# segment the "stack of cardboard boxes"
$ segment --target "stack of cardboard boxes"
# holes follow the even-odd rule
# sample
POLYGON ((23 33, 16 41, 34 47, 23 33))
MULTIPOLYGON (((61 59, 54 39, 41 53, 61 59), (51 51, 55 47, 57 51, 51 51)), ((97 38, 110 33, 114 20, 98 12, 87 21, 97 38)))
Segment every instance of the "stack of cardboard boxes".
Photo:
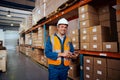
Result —
POLYGON ((120 68, 119 70, 120 65, 120 61, 116 59, 103 58, 90 56, 84 56, 84 79, 87 80, 119 80, 120 76, 120 73, 119 75, 120 72, 120 68))
POLYGON ((85 5, 79 8, 79 10, 80 25, 80 34, 81 32, 80 36, 81 48, 81 50, 90 50, 90 27, 93 26, 100 24, 99 23, 97 11, 95 10, 96 9, 89 5, 85 5))
POLYGON ((79 25, 78 18, 76 19, 72 19, 74 20, 69 21, 69 24, 67 34, 71 39, 71 41, 73 45, 74 49, 78 50, 79 48, 79 37, 80 39, 79 34, 80 36, 79 31, 79 26, 78 28, 79 25))
POLYGON ((43 27, 39 27, 38 29, 38 33, 37 46, 45 47, 44 46, 44 31, 43 27))
POLYGON ((2 72, 5 72, 7 68, 7 65, 6 67, 7 64, 6 65, 7 62, 7 51, 5 50, 0 50, 0 72, 2 69, 2 72))
POLYGON ((68 72, 68 75, 71 79, 76 80, 80 80, 80 70, 79 65, 80 67, 79 60, 80 59, 75 59, 77 60, 72 60, 70 66, 70 68, 68 72))
POLYGON ((37 46, 37 42, 38 34, 37 32, 33 32, 32 35, 32 46, 37 46))
POLYGON ((118 51, 117 48, 118 48, 117 45, 116 29, 115 20, 115 15, 112 16, 113 12, 114 14, 114 9, 111 9, 110 6, 106 6, 98 8, 98 12, 93 6, 89 5, 85 5, 79 8, 80 27, 80 38, 81 50, 98 51, 116 52, 118 51), (114 50, 113 48, 114 46, 114 50))

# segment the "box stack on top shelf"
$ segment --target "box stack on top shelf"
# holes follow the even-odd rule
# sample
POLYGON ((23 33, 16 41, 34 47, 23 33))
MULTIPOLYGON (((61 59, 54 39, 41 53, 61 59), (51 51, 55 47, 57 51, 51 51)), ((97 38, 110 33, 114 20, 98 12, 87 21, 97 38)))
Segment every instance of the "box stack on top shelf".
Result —
POLYGON ((111 16, 114 12, 114 10, 109 7, 111 6, 99 7, 97 12, 96 8, 90 5, 85 5, 79 8, 80 27, 80 31, 81 35, 80 34, 81 40, 80 38, 81 44, 81 50, 97 51, 101 51, 114 52, 118 52, 117 47, 118 49, 117 42, 117 37, 115 36, 116 34, 116 25, 113 26, 114 23, 115 25, 115 21, 113 17, 115 17, 115 16, 114 14, 111 18, 111 16), (114 28, 114 29, 111 28, 115 27, 114 28), (113 48, 114 46, 114 50, 113 48))
MULTIPOLYGON (((119 53, 120 51, 120 7, 119 10, 118 8, 116 12, 117 22, 117 28, 118 36, 119 48, 119 53)), ((117 1, 117 5, 119 6, 120 5, 120 1, 118 0, 117 1)))
POLYGON ((63 4, 64 3, 68 1, 69 0, 59 0, 55 1, 51 0, 47 0, 46 3, 46 10, 45 8, 46 13, 46 17, 47 17, 51 16, 57 12, 57 8, 63 4), (54 4, 54 5, 53 6, 53 4, 54 4))
POLYGON ((35 3, 35 7, 32 12, 33 16, 32 14, 33 21, 32 19, 32 25, 34 25, 41 19, 46 16, 45 12, 46 6, 46 1, 48 0, 36 0, 35 3))

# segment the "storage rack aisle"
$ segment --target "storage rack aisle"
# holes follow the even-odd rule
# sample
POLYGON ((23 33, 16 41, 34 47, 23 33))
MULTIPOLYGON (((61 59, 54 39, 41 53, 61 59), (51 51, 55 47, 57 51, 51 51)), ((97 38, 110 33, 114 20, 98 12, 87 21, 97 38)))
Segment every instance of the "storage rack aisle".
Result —
MULTIPOLYGON (((38 23, 31 28, 24 32, 21 32, 21 40, 23 40, 22 45, 20 45, 20 51, 24 53, 41 64, 47 67, 47 65, 48 67, 46 58, 44 55, 44 46, 47 39, 47 36, 51 34, 56 30, 55 28, 55 24, 56 24, 58 19, 62 17, 64 17, 68 19, 70 21, 77 19, 78 19, 78 27, 74 29, 73 32, 71 29, 70 33, 76 33, 80 35, 76 35, 72 34, 74 39, 72 41, 76 50, 79 51, 80 55, 80 61, 76 61, 78 65, 80 62, 79 70, 80 68, 80 72, 75 74, 80 74, 80 80, 92 80, 96 79, 101 80, 115 79, 116 80, 120 79, 119 71, 118 67, 115 67, 118 66, 120 67, 120 65, 118 65, 120 62, 120 56, 118 48, 118 41, 120 45, 120 43, 118 40, 119 35, 119 31, 117 35, 117 30, 119 30, 116 25, 116 10, 111 7, 115 5, 116 5, 116 0, 99 0, 101 1, 93 0, 83 0, 77 2, 71 6, 62 9, 61 11, 60 8, 62 7, 58 8, 58 12, 51 13, 50 15, 39 20, 38 23), (28 41, 31 43, 25 44, 25 38, 26 38, 24 35, 28 36, 28 41), (89 63, 90 59, 93 62, 89 64, 85 63, 86 59, 89 63), (115 77, 111 77, 111 71, 116 75, 115 77), (115 66, 110 65, 110 61, 117 64, 114 64, 115 66), (50 31, 50 28, 52 28, 52 31, 50 31), (75 43, 79 44, 80 45, 76 45, 75 43), (97 67, 100 65, 102 67, 97 67), (75 30, 75 29, 77 29, 79 30, 75 30), (84 11, 82 12, 79 11, 84 11), (32 39, 32 44, 31 42, 32 39), (80 34, 79 32, 80 30, 80 34), (33 36, 34 34, 34 38, 33 36)), ((72 65, 71 68, 77 68, 77 65, 72 65)), ((119 19, 117 19, 118 23, 119 26, 119 20, 119 19)), ((77 79, 72 77, 72 79, 77 80, 77 79)), ((66 4, 65 4, 61 6, 68 5, 66 4)), ((118 15, 119 11, 119 9, 117 12, 118 15)), ((74 75, 74 70, 73 72, 71 71, 73 73, 74 75)))

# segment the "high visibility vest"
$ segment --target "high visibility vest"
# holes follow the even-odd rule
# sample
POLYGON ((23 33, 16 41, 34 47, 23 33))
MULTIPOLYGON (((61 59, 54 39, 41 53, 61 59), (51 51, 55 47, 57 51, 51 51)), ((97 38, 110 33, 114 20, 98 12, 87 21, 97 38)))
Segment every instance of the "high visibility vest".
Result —
MULTIPOLYGON (((52 45, 52 51, 55 52, 60 53, 61 51, 61 44, 57 36, 53 35, 50 36, 50 37, 52 45)), ((70 51, 70 47, 69 44, 70 40, 67 36, 65 40, 65 41, 63 45, 64 45, 64 49, 63 47, 64 51, 65 52, 66 52, 70 51)), ((61 57, 58 57, 57 60, 53 60, 49 58, 48 59, 48 64, 56 65, 60 65, 61 63, 61 57)), ((66 58, 64 58, 64 64, 65 66, 69 66, 70 64, 70 59, 66 58)))

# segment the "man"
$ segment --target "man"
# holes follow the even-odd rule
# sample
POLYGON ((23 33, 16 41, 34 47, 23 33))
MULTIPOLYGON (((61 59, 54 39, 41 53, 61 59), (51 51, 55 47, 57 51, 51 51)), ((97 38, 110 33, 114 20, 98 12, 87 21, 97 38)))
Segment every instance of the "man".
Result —
POLYGON ((57 26, 57 33, 54 34, 49 37, 47 42, 46 43, 45 52, 46 56, 48 59, 49 69, 48 67, 49 75, 49 80, 67 80, 67 78, 70 62, 70 58, 74 56, 74 49, 70 39, 66 36, 66 34, 68 26, 68 21, 64 18, 62 18, 58 21, 57 26))

